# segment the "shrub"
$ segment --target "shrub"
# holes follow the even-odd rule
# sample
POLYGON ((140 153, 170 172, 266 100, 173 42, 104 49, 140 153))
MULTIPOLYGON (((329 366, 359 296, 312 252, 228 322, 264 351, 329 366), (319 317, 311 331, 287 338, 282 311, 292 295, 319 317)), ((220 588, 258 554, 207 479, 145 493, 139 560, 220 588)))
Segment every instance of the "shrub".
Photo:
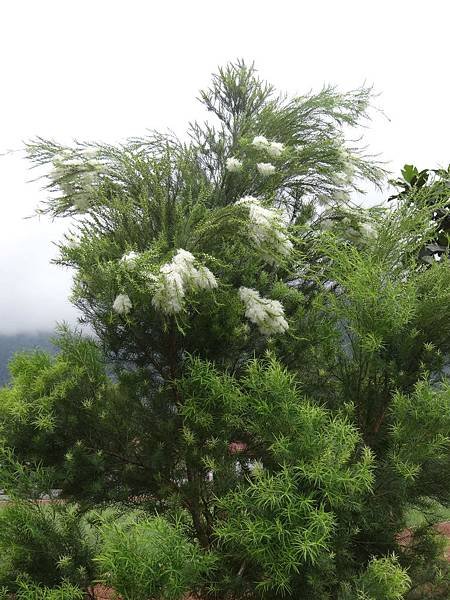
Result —
POLYGON ((68 584, 86 588, 95 577, 95 566, 93 559, 97 550, 98 538, 88 515, 84 514, 74 505, 67 505, 58 503, 44 504, 22 501, 13 501, 5 506, 0 512, 0 584, 14 591, 17 587, 16 580, 18 576, 26 576, 29 585, 56 586, 66 580, 68 584))
POLYGON ((201 584, 213 564, 212 556, 205 554, 194 544, 189 541, 179 527, 172 525, 161 516, 151 518, 138 518, 110 524, 102 528, 103 542, 101 551, 96 559, 108 585, 112 586, 124 600, 141 600, 148 598, 178 600, 184 597, 188 591, 193 591, 201 584))

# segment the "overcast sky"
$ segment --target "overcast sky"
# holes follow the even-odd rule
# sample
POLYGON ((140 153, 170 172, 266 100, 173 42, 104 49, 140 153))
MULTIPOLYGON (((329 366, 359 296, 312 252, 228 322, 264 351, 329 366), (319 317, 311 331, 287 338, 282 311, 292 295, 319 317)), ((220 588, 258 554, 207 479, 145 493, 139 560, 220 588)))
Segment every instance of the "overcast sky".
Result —
MULTIPOLYGON (((347 90, 366 82, 373 85, 380 94, 377 102, 389 118, 375 117, 367 138, 372 152, 380 152, 394 173, 407 161, 423 168, 450 163, 449 79, 449 37, 450 3, 446 0, 415 1, 411 0, 333 0, 306 2, 299 0, 121 0, 17 0, 0 3, 0 152, 21 147, 22 141, 38 135, 70 143, 71 138, 112 141, 144 133, 146 128, 171 129, 182 134, 188 121, 203 115, 195 98, 199 89, 206 86, 215 67, 238 57, 256 61, 261 75, 286 92, 303 93, 329 82, 347 90)), ((76 313, 67 301, 72 275, 48 263, 57 252, 52 242, 60 237, 67 224, 25 219, 44 196, 39 184, 26 182, 32 177, 19 153, 0 158, 2 212, 0 222, 0 332, 52 329, 57 321, 76 321, 76 313)))

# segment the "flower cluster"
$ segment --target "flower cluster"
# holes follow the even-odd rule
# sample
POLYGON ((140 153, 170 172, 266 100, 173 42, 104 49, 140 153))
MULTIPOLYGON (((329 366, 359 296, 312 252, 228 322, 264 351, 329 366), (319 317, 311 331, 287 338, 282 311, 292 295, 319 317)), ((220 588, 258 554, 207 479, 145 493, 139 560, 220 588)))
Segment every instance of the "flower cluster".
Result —
POLYGON ((236 158, 232 157, 231 157, 226 160, 226 169, 230 172, 238 172, 242 170, 243 166, 243 165, 242 161, 236 158))
POLYGON ((263 207, 257 198, 250 196, 246 196, 235 203, 238 205, 243 205, 248 206, 249 210, 250 224, 250 235, 256 245, 266 251, 264 254, 267 261, 270 263, 276 262, 274 256, 288 256, 294 247, 284 231, 284 225, 278 210, 263 207))
POLYGON ((268 140, 263 136, 256 136, 253 140, 252 145, 258 149, 264 150, 272 157, 277 158, 281 156, 284 151, 284 146, 282 143, 268 140))
POLYGON ((125 265, 128 269, 134 269, 136 265, 136 260, 139 256, 139 254, 133 251, 130 251, 121 258, 120 262, 125 265))
POLYGON ((257 163, 257 168, 260 174, 264 176, 268 176, 273 174, 276 170, 275 166, 270 163, 257 163))
POLYGON ((243 287, 239 287, 239 296, 245 307, 245 316, 253 323, 257 326, 261 334, 269 336, 280 333, 284 333, 288 328, 288 324, 285 318, 282 304, 278 301, 261 297, 259 293, 254 289, 243 287))
POLYGON ((113 310, 121 315, 125 315, 129 313, 132 308, 132 304, 130 298, 125 294, 119 294, 115 299, 113 305, 113 310))
POLYGON ((284 146, 282 143, 271 141, 266 148, 267 153, 271 156, 271 157, 276 158, 280 157, 284 151, 284 146))
POLYGON ((261 135, 262 136, 255 136, 253 140, 252 145, 258 149, 262 150, 266 149, 269 143, 266 137, 261 135))
MULTIPOLYGON (((264 136, 260 135, 255 137, 252 142, 253 146, 260 150, 264 150, 270 156, 274 158, 280 157, 284 151, 284 146, 282 143, 268 140, 264 136)), ((243 169, 243 165, 242 161, 235 157, 229 157, 226 161, 226 169, 230 172, 239 172, 243 169)), ((264 176, 268 176, 274 174, 276 170, 275 166, 268 162, 259 162, 256 166, 260 174, 264 176)))
POLYGON ((209 289, 213 289, 217 287, 217 282, 215 276, 207 267, 201 266, 198 268, 194 267, 195 258, 191 253, 182 249, 179 249, 173 259, 160 268, 160 275, 155 293, 152 300, 153 307, 167 314, 175 314, 180 312, 184 307, 184 300, 187 290, 209 289))
POLYGON ((59 187, 65 196, 70 196, 73 202, 74 207, 80 212, 85 212, 88 208, 90 204, 90 199, 95 187, 97 173, 101 167, 100 163, 94 159, 97 155, 96 151, 87 149, 81 155, 75 155, 66 149, 62 151, 53 158, 53 170, 50 174, 53 183, 59 187))

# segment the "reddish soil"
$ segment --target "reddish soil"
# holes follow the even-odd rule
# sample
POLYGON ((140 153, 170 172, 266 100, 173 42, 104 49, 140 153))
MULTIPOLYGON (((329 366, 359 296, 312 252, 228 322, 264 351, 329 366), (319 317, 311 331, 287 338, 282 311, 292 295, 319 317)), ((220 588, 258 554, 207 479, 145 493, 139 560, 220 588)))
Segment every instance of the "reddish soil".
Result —
POLYGON ((119 597, 114 594, 114 591, 103 586, 99 585, 98 585, 93 589, 95 596, 96 600, 120 600, 119 597))

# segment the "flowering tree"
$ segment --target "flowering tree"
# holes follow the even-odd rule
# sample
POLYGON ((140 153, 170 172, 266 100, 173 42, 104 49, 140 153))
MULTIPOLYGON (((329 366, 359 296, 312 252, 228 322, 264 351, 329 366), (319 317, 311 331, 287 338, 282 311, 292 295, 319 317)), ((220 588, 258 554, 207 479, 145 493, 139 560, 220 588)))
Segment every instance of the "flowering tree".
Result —
MULTIPOLYGON (((126 511, 115 523, 97 518, 101 541, 94 549, 100 577, 114 586, 124 599, 179 598, 190 590, 220 597, 403 598, 413 584, 437 577, 439 563, 433 573, 417 560, 425 550, 402 554, 395 537, 404 526, 408 507, 433 501, 446 504, 450 489, 441 479, 450 462, 448 389, 430 385, 440 379, 448 349, 449 268, 447 262, 419 266, 417 251, 436 205, 400 201, 395 208, 364 211, 351 205, 349 195, 365 178, 378 183, 384 172, 360 150, 345 140, 344 133, 367 118, 370 89, 343 94, 329 87, 314 95, 287 99, 258 78, 254 69, 240 62, 220 70, 200 99, 216 121, 190 125, 188 143, 158 132, 119 147, 82 143, 70 148, 42 139, 28 145, 29 156, 37 166, 49 166, 49 200, 38 210, 53 217, 73 217, 58 262, 74 270, 73 301, 96 336, 93 341, 65 331, 60 340, 61 352, 54 361, 39 355, 18 358, 12 367, 13 385, 1 392, 2 480, 20 499, 41 493, 45 481, 86 508, 105 502, 137 503, 144 514, 126 511), (40 478, 27 474, 21 491, 14 484, 13 472, 27 473, 36 466, 40 478), (411 440, 421 414, 428 419, 418 440, 411 440), (161 539, 171 539, 168 554, 161 539)), ((22 564, 14 554, 8 574, 22 564)), ((428 534, 427 556, 437 549, 428 534)))

